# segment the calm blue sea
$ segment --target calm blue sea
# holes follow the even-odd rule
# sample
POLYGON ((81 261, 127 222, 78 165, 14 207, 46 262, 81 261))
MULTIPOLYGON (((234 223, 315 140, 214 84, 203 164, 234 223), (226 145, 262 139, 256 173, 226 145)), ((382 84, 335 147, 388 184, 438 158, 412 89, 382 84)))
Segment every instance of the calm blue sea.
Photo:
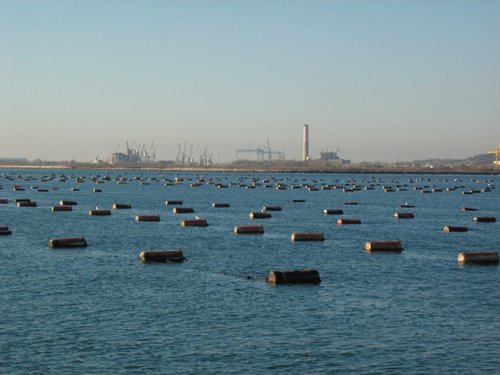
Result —
POLYGON ((0 204, 0 224, 11 228, 11 236, 0 236, 0 374, 329 374, 334 373, 393 374, 500 374, 500 266, 458 266, 456 259, 460 251, 500 250, 500 223, 472 223, 473 216, 494 216, 500 221, 499 176, 487 176, 205 173, 0 169, 0 198, 8 198, 8 204, 0 204), (268 285, 264 279, 270 270, 312 268, 319 270, 322 281, 320 285, 268 285), (137 257, 142 250, 181 249, 188 261, 180 264, 142 264, 137 257), (405 250, 400 254, 364 252, 366 240, 400 240, 405 250), (85 249, 50 250, 46 244, 50 238, 84 236, 90 245, 85 249), (295 231, 322 231, 327 239, 323 242, 291 243, 290 234, 295 231), (115 210, 107 217, 88 216, 89 208, 110 208, 114 202, 132 204, 131 210, 115 210), (279 205, 283 209, 265 220, 249 220, 248 214, 267 205, 279 205), (265 235, 233 235, 234 225, 264 224, 265 235), (325 208, 345 210, 342 217, 362 220, 362 225, 336 225, 337 216, 322 215, 325 208), (173 214, 165 200, 183 200, 183 206, 195 208, 195 214, 173 214), (180 227, 179 222, 197 215, 209 221, 207 228, 180 227), (63 200, 78 201, 72 212, 51 212, 50 208, 63 200), (37 202, 37 208, 18 208, 12 201, 17 198, 28 198, 37 202), (160 214, 161 222, 135 222, 134 217, 140 214, 160 214), (467 226, 467 233, 443 233, 444 225, 467 226), (414 212, 415 219, 393 219, 395 212, 414 212), (212 202, 230 203, 230 208, 211 208, 212 202), (360 191, 344 192, 342 186, 362 186, 360 191), (444 190, 428 194, 413 188, 444 190), (416 206, 408 210, 398 207, 405 202, 416 206), (276 190, 277 183, 286 184, 287 190, 276 190), (477 212, 460 211, 464 207, 478 208, 477 212), (391 186, 395 192, 384 192, 383 186, 391 186), (202 176, 201 186, 190 186, 202 176), (183 182, 171 184, 176 177, 184 178, 183 182), (118 178, 127 179, 127 184, 117 184, 118 178), (292 199, 305 199, 304 203, 293 203, 292 199), (472 188, 479 193, 463 195, 472 188), (14 192, 16 184, 26 190, 14 192), (254 190, 244 187, 256 182, 254 190), (313 184, 319 191, 307 190, 313 184))

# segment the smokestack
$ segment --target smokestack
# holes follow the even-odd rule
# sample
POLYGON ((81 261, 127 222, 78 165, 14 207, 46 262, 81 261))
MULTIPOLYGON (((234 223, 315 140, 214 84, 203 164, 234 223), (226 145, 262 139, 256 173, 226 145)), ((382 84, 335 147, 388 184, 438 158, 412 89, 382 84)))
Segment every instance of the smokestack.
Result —
POLYGON ((303 161, 305 161, 309 160, 309 128, 308 124, 305 124, 303 130, 303 161))

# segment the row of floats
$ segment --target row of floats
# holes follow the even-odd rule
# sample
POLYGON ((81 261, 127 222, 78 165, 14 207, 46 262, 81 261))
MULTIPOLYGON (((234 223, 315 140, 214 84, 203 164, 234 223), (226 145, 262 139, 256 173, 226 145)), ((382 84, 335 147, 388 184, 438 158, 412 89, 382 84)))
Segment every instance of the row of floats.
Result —
MULTIPOLYGON (((306 283, 318 284, 321 282, 319 271, 314 269, 296 269, 292 270, 274 270, 270 271, 266 279, 270 284, 306 283)), ((144 263, 178 263, 187 261, 181 249, 165 250, 141 251, 139 255, 139 260, 144 263)), ((458 264, 499 264, 499 254, 495 251, 489 252, 460 252, 457 257, 458 264)), ((364 249, 369 252, 393 252, 400 253, 403 249, 401 242, 392 240, 393 241, 370 241, 366 242, 364 249)), ((66 248, 78 248, 87 247, 88 243, 84 237, 74 237, 70 238, 58 238, 48 240, 48 247, 51 249, 66 248)), ((319 232, 317 233, 293 233, 291 237, 295 241, 313 241, 324 240, 323 234, 319 232)))
MULTIPOLYGON (((260 212, 254 211, 249 213, 249 219, 267 219, 272 218, 271 212, 276 211, 281 211, 281 206, 263 206, 260 212)), ((184 201, 178 200, 166 200, 165 205, 176 206, 171 210, 175 214, 186 214, 193 213, 196 211, 191 207, 181 207, 184 201)), ((77 201, 61 200, 59 204, 51 207, 51 211, 56 212, 65 212, 73 210, 73 206, 77 205, 77 201)), ((208 222, 204 219, 194 219, 192 220, 182 220, 180 226, 208 226, 208 222)), ((135 221, 156 222, 160 221, 160 215, 135 215, 135 221)), ((113 212, 109 209, 101 209, 97 208, 88 210, 88 214, 92 216, 110 216, 113 212)), ((14 203, 19 207, 37 207, 36 201, 24 199, 14 199, 14 203)), ((413 212, 395 212, 392 217, 399 219, 412 219, 416 217, 413 212)), ((339 218, 336 223, 340 225, 357 224, 362 224, 360 219, 339 218)), ((468 227, 445 226, 442 231, 449 232, 466 232, 468 227)), ((345 210, 339 209, 323 209, 323 215, 343 215, 345 210)), ((496 222, 496 218, 487 216, 477 216, 472 219, 475 222, 496 222)), ((112 209, 131 209, 133 205, 118 203, 112 203, 112 209)), ((230 207, 230 203, 222 203, 212 202, 212 208, 226 208, 230 207)), ((468 207, 464 207, 461 211, 477 211, 477 209, 468 207)), ((399 206, 403 208, 414 208, 414 206, 406 203, 399 206)), ((357 202, 345 202, 344 205, 357 205, 357 202)), ((305 199, 295 199, 291 202, 305 202, 305 199)), ((8 199, 1 199, 0 204, 8 203, 8 199)))
MULTIPOLYGON (((319 284, 321 281, 318 270, 310 269, 296 269, 292 270, 271 270, 266 279, 270 284, 306 283, 319 284)), ((173 250, 163 250, 141 251, 139 255, 139 260, 144 263, 177 263, 187 261, 180 249, 173 250)), ((499 254, 495 251, 484 251, 480 252, 460 252, 457 257, 457 262, 461 265, 468 264, 495 265, 499 263, 499 254)), ((400 241, 396 240, 389 240, 385 241, 369 241, 365 243, 364 250, 368 252, 380 252, 401 253, 404 249, 400 241)), ((84 248, 89 245, 84 237, 70 237, 68 238, 57 238, 49 239, 48 246, 50 249, 73 248, 84 248)), ((290 237, 292 241, 324 241, 325 238, 322 232, 293 232, 290 237)), ((234 228, 234 233, 251 234, 264 233, 264 229, 262 225, 244 226, 234 228)), ((11 234, 11 231, 6 227, 0 227, 0 234, 11 234)))
MULTIPOLYGON (((453 179, 454 185, 445 187, 434 184, 431 178, 424 177, 408 178, 406 184, 394 178, 384 181, 377 177, 372 176, 360 179, 350 178, 344 181, 336 179, 326 183, 323 178, 309 180, 305 178, 300 179, 294 178, 277 178, 273 176, 262 178, 248 176, 229 181, 227 175, 215 178, 204 176, 183 177, 179 176, 173 177, 163 177, 160 172, 158 177, 150 177, 136 176, 129 178, 120 174, 113 178, 109 175, 77 176, 56 175, 44 176, 38 179, 42 183, 54 182, 63 183, 74 181, 78 184, 89 182, 97 184, 102 184, 113 181, 120 185, 126 184, 130 181, 144 185, 156 184, 163 182, 164 187, 181 185, 188 181, 190 187, 198 187, 206 185, 212 185, 218 188, 227 188, 233 186, 249 189, 254 189, 258 187, 273 188, 277 190, 296 189, 306 189, 310 191, 329 190, 335 189, 350 193, 363 190, 372 190, 380 186, 384 192, 391 192, 412 190, 424 193, 432 193, 449 192, 461 190, 463 195, 489 192, 496 187, 493 179, 471 179, 470 181, 476 184, 485 184, 479 188, 467 188, 462 184, 464 180, 457 178, 453 179)), ((4 175, 0 176, 11 182, 18 180, 25 182, 38 181, 29 174, 25 176, 19 175, 4 175)), ((49 189, 31 185, 31 189, 48 193, 49 189)), ((22 185, 14 185, 13 190, 18 191, 26 190, 22 185)), ((449 183, 449 179, 437 179, 437 182, 449 183)), ((94 188, 93 192, 103 192, 98 188, 94 188)), ((58 187, 51 187, 50 190, 58 190, 58 187)), ((72 188, 71 191, 79 191, 79 188, 72 188)), ((0 184, 0 189, 4 188, 0 184)))
MULTIPOLYGON (((248 189, 255 189, 260 186, 267 188, 274 188, 277 190, 287 190, 289 186, 292 189, 305 189, 309 191, 332 190, 338 189, 346 193, 351 193, 363 190, 375 190, 375 185, 365 186, 348 186, 332 184, 323 185, 319 187, 309 184, 291 185, 291 186, 281 183, 276 183, 275 185, 267 184, 251 183, 253 184, 238 184, 237 186, 248 189)), ((463 186, 457 187, 459 186, 444 188, 431 188, 424 186, 415 186, 411 189, 424 194, 444 192, 444 191, 451 192, 465 187, 463 186)), ((471 189, 460 192, 463 195, 469 195, 490 192, 496 187, 489 186, 481 189, 471 189)), ((382 185, 383 192, 390 193, 409 190, 405 187, 394 187, 382 185)), ((57 186, 50 189, 43 189, 36 186, 32 186, 31 189, 40 192, 48 192, 51 190, 58 190, 57 186)), ((25 191, 24 187, 15 184, 12 191, 25 191)), ((212 183, 218 188, 228 188, 231 184, 228 185, 219 183, 212 183)), ((192 187, 196 187, 203 186, 205 183, 197 182, 189 184, 192 187)), ((99 188, 93 188, 92 192, 97 193, 101 193, 104 191, 99 188)), ((170 186, 179 185, 179 183, 174 184, 166 183, 165 186, 170 186)), ((71 191, 76 192, 81 190, 78 188, 71 188, 71 191)))

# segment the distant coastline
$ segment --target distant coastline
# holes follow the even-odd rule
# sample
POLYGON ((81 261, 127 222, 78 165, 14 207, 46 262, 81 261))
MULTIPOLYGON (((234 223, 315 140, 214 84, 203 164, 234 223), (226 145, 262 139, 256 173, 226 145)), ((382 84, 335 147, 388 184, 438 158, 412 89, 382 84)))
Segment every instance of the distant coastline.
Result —
POLYGON ((187 166, 183 167, 174 165, 170 166, 152 165, 96 165, 85 163, 71 164, 62 163, 58 164, 44 165, 24 164, 20 165, 12 164, 0 164, 0 169, 21 169, 25 170, 29 169, 46 170, 83 170, 116 171, 129 170, 146 171, 185 172, 208 173, 206 172, 217 173, 323 173, 346 174, 423 174, 427 175, 438 174, 454 175, 455 174, 478 175, 500 175, 500 167, 493 165, 485 165, 457 168, 459 167, 411 167, 389 166, 362 166, 355 164, 347 166, 316 166, 312 165, 280 166, 270 165, 266 166, 260 165, 247 165, 243 166, 227 165, 219 165, 207 167, 193 166, 187 166))

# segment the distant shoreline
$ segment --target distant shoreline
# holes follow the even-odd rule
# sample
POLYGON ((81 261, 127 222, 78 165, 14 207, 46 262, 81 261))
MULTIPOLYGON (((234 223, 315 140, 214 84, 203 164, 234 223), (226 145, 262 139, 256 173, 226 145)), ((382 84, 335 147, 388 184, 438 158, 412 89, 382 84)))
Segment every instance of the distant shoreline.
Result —
POLYGON ((5 164, 0 166, 0 169, 20 169, 25 170, 29 169, 40 170, 84 170, 107 171, 126 171, 124 170, 149 171, 184 172, 213 173, 295 173, 304 174, 314 173, 337 174, 393 174, 440 175, 500 175, 500 167, 482 168, 453 169, 449 168, 395 168, 372 167, 368 168, 354 167, 330 168, 300 168, 246 167, 231 167, 227 166, 213 167, 190 167, 168 166, 108 166, 86 165, 69 166, 64 164, 56 165, 21 165, 5 164))

